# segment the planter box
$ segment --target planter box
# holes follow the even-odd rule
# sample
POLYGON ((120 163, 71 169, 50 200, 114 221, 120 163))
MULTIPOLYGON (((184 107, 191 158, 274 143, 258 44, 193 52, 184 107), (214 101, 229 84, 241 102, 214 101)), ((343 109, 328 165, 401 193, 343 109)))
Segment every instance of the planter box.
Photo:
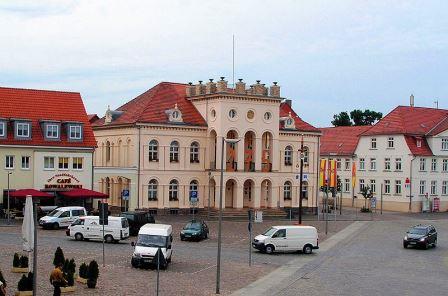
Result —
POLYGON ((69 286, 67 287, 61 287, 61 293, 68 293, 75 292, 76 288, 75 286, 69 286))
POLYGON ((27 273, 29 272, 29 268, 27 267, 28 268, 13 267, 12 270, 13 273, 27 273))
POLYGON ((33 291, 16 291, 15 294, 15 296, 31 296, 33 295, 33 291))
POLYGON ((76 279, 76 281, 82 284, 87 284, 87 280, 88 279, 84 278, 78 276, 76 279))

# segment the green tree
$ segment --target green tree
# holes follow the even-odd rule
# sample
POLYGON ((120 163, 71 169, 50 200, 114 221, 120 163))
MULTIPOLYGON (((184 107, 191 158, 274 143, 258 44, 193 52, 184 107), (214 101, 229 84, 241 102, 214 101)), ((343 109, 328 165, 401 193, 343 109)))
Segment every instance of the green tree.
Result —
POLYGON ((350 117, 353 122, 354 126, 360 126, 371 125, 382 118, 382 113, 380 112, 372 111, 368 109, 364 111, 357 109, 354 110, 350 112, 350 117))
POLYGON ((345 112, 341 112, 338 114, 336 114, 332 117, 335 119, 331 122, 333 125, 334 126, 351 126, 352 124, 351 120, 350 122, 350 117, 348 113, 344 111, 345 112))
POLYGON ((54 258, 53 262, 54 267, 55 266, 57 266, 61 263, 63 264, 65 263, 65 259, 64 254, 61 248, 59 247, 57 247, 57 251, 56 249, 54 258))

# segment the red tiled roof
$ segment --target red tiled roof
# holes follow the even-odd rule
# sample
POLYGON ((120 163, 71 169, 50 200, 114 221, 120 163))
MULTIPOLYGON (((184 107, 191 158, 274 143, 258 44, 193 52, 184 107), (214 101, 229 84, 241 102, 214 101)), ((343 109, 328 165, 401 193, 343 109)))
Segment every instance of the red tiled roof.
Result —
POLYGON ((320 155, 340 155, 349 156, 354 154, 357 145, 359 140, 360 135, 373 127, 371 126, 343 126, 339 127, 335 127, 321 128, 319 130, 322 132, 320 148, 320 155))
POLYGON ((430 130, 427 134, 427 135, 432 136, 438 135, 439 134, 447 130, 448 130, 448 114, 447 117, 446 117, 430 130))
POLYGON ((52 146, 93 148, 96 147, 96 141, 90 124, 87 116, 83 102, 79 93, 42 90, 12 88, 0 87, 0 118, 12 119, 14 118, 31 120, 32 129, 31 140, 18 140, 14 138, 14 133, 12 123, 8 121, 8 133, 6 139, 0 139, 0 145, 52 146), (61 127, 61 141, 46 141, 40 125, 40 120, 48 120, 59 121, 63 123, 68 121, 83 123, 83 141, 77 142, 68 142, 64 126, 61 127))
MULTIPOLYGON (((162 82, 115 110, 124 112, 117 117, 110 123, 106 126, 125 124, 144 123, 167 124, 174 124, 169 121, 165 111, 174 108, 176 103, 182 114, 183 124, 198 126, 207 126, 206 122, 199 112, 191 102, 186 99, 186 85, 178 83, 162 82)), ((92 126, 104 126, 104 117, 95 122, 92 126)))
POLYGON ((383 135, 394 134, 417 135, 424 135, 432 129, 448 116, 448 110, 419 107, 402 106, 398 106, 366 132, 362 135, 383 135))
POLYGON ((96 114, 88 114, 88 119, 90 123, 92 123, 99 119, 98 115, 96 114))
POLYGON ((418 156, 432 156, 433 154, 425 138, 424 137, 414 136, 405 135, 405 139, 408 146, 412 154, 418 156), (421 143, 420 147, 417 146, 417 141, 420 139, 421 143))
MULTIPOLYGON (((292 117, 293 117, 295 121, 295 125, 296 129, 300 131, 311 132, 319 132, 319 129, 304 121, 299 117, 289 104, 285 103, 281 103, 280 108, 280 117, 288 117, 290 112, 292 117)), ((280 126, 281 130, 283 128, 281 124, 280 126)))

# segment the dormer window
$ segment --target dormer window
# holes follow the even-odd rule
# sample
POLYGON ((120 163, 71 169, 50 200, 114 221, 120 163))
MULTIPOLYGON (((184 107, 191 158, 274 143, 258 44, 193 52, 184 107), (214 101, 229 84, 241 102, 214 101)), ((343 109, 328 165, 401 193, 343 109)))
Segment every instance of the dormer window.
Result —
POLYGON ((172 114, 173 119, 177 119, 181 116, 180 115, 179 111, 174 111, 172 114))
POLYGON ((15 124, 16 130, 15 128, 16 132, 15 134, 16 138, 30 138, 31 130, 30 132, 31 128, 30 123, 26 122, 16 122, 15 124))
POLYGON ((166 114, 168 115, 168 118, 170 122, 183 122, 182 115, 182 114, 177 105, 177 103, 176 103, 173 109, 166 110, 166 114))
POLYGON ((6 122, 2 121, 0 121, 0 137, 6 137, 6 122))
POLYGON ((421 139, 417 139, 416 142, 416 146, 419 148, 421 148, 422 144, 422 140, 421 139))
POLYGON ((72 140, 81 140, 82 138, 82 127, 79 125, 71 125, 69 128, 69 138, 72 140))
POLYGON ((295 123, 294 119, 291 115, 291 113, 289 113, 288 117, 283 118, 284 122, 284 128, 289 129, 295 129, 295 123))
POLYGON ((46 127, 46 137, 52 139, 58 139, 59 137, 59 126, 56 124, 47 124, 46 127))

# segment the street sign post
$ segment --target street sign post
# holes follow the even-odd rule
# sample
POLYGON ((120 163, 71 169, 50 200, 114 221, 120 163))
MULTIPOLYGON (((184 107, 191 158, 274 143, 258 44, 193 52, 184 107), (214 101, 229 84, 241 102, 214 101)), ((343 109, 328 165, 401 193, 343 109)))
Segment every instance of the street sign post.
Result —
POLYGON ((193 219, 194 221, 195 213, 195 208, 198 204, 198 192, 196 191, 191 191, 190 194, 190 204, 192 208, 192 211, 193 219))
POLYGON ((156 266, 157 266, 157 276, 156 291, 156 295, 158 296, 159 294, 159 280, 160 266, 167 266, 167 263, 162 251, 160 247, 159 247, 154 257, 153 256, 152 264, 156 266))
POLYGON ((249 209, 248 212, 248 218, 249 222, 248 222, 249 240, 249 266, 251 266, 251 262, 252 260, 251 256, 252 250, 252 226, 253 214, 251 209, 249 209))
POLYGON ((123 189, 122 192, 122 200, 125 201, 126 209, 127 212, 129 209, 129 199, 130 193, 129 189, 123 189))
POLYGON ((263 221, 263 211, 255 211, 255 222, 258 223, 262 223, 263 221))

